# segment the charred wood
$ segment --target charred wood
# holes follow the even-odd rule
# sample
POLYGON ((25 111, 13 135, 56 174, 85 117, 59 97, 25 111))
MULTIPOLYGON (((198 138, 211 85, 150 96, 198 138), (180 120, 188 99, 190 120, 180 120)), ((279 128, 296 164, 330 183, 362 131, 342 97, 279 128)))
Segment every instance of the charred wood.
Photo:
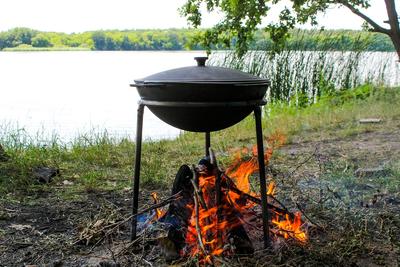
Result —
POLYGON ((193 201, 194 188, 191 182, 193 174, 190 168, 186 165, 182 165, 178 171, 175 178, 171 194, 173 195, 180 191, 182 197, 178 200, 171 203, 167 211, 163 217, 159 221, 170 225, 168 232, 168 239, 172 241, 175 246, 175 249, 178 253, 185 245, 185 238, 189 222, 192 212, 188 207, 194 204, 193 201))
POLYGON ((193 168, 193 172, 195 173, 194 176, 195 178, 191 180, 192 185, 193 185, 195 195, 196 194, 203 209, 208 210, 208 208, 203 196, 203 192, 199 189, 198 182, 199 184, 198 177, 198 173, 196 171, 194 165, 193 168))

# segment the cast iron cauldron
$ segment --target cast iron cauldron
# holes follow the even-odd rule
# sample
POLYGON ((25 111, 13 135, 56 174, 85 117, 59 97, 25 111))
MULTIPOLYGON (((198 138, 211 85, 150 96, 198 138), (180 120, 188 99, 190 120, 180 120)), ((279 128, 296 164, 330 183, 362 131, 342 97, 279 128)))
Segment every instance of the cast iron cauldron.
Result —
POLYGON ((197 66, 186 67, 168 70, 137 80, 131 86, 136 87, 143 103, 158 117, 165 122, 173 126, 183 130, 198 132, 208 132, 220 130, 236 124, 252 112, 255 106, 259 106, 263 104, 265 94, 270 81, 243 72, 226 68, 218 67, 204 66, 208 57, 196 57, 197 66))

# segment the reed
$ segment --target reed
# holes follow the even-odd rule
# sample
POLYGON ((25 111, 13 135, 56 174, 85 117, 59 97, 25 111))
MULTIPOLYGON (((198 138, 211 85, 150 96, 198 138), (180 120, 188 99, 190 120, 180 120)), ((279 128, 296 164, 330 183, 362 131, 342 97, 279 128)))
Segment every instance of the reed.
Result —
POLYGON ((244 57, 240 58, 233 52, 218 52, 213 54, 210 64, 241 70, 270 80, 271 84, 267 93, 267 98, 272 102, 281 101, 299 106, 305 106, 315 103, 322 95, 331 94, 341 90, 347 90, 367 83, 375 85, 392 85, 400 83, 392 80, 393 74, 387 70, 394 64, 391 53, 375 53, 365 52, 369 44, 368 39, 359 37, 346 51, 338 51, 336 40, 332 38, 320 45, 325 48, 320 51, 314 51, 309 47, 307 42, 302 42, 301 38, 294 44, 288 45, 278 53, 272 55, 271 50, 266 50, 262 48, 248 52, 244 57))

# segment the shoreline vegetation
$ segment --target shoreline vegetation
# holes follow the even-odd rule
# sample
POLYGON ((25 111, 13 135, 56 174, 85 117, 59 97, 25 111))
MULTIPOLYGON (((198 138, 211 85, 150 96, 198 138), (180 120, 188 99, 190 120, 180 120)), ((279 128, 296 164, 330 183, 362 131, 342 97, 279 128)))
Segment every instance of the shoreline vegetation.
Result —
MULTIPOLYGON (((105 179, 111 175, 118 177, 119 189, 129 187, 130 181, 121 177, 129 177, 132 170, 132 162, 134 158, 135 145, 133 141, 126 138, 116 138, 111 136, 106 132, 96 134, 82 135, 70 142, 66 143, 54 136, 52 140, 45 140, 40 136, 29 136, 22 130, 12 130, 0 127, 0 142, 9 160, 0 164, 0 195, 6 196, 9 192, 21 196, 35 189, 37 185, 30 175, 31 171, 37 167, 48 166, 59 168, 63 171, 63 178, 71 179, 85 187, 108 188, 108 183, 105 179)), ((400 97, 400 87, 390 88, 366 84, 350 90, 343 90, 321 96, 318 102, 305 106, 295 105, 289 102, 279 101, 271 102, 265 106, 263 116, 263 125, 265 137, 278 132, 286 137, 289 144, 300 137, 303 142, 310 142, 315 136, 311 133, 316 131, 328 138, 335 137, 342 138, 370 131, 371 125, 359 125, 358 120, 362 118, 377 117, 383 120, 389 128, 395 128, 400 126, 390 125, 391 121, 396 121, 400 116, 400 110, 396 107, 400 97)), ((178 162, 193 162, 202 157, 203 136, 198 133, 184 132, 174 139, 144 140, 144 155, 154 154, 154 157, 144 157, 143 168, 143 183, 149 186, 159 186, 169 182, 178 166, 178 162), (175 157, 182 152, 181 158, 175 157)), ((248 116, 245 120, 234 126, 213 134, 212 139, 216 149, 226 155, 225 151, 236 147, 245 146, 254 136, 254 122, 252 116, 248 116)), ((222 155, 221 160, 226 161, 230 158, 222 155)))
MULTIPOLYGON (((145 30, 110 30, 92 31, 68 34, 59 32, 45 32, 22 27, 0 32, 0 51, 121 51, 156 51, 203 50, 205 49, 193 41, 193 37, 205 33, 200 29, 173 29, 159 30, 155 29, 145 30)), ((395 51, 390 39, 386 36, 382 34, 363 31, 345 30, 292 30, 290 38, 286 42, 285 50, 295 50, 300 47, 306 51, 354 51, 356 48, 364 51, 378 51, 391 52, 395 51)), ((269 51, 275 48, 268 34, 259 30, 254 36, 254 40, 250 43, 249 50, 260 50, 269 51)), ((225 50, 228 48, 222 43, 213 47, 213 50, 225 50)), ((237 40, 231 40, 231 44, 233 47, 237 40)))

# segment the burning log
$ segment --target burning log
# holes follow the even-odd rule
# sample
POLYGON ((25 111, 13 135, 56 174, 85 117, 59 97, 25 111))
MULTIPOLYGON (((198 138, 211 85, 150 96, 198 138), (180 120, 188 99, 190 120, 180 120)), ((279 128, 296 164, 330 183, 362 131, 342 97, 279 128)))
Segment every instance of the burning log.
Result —
MULTIPOLYGON (((172 193, 180 192, 181 198, 171 203, 166 214, 158 220, 171 225, 168 231, 168 238, 174 245, 172 249, 176 252, 168 255, 177 255, 193 257, 199 257, 201 265, 212 264, 218 260, 218 256, 240 254, 251 254, 255 251, 253 245, 245 226, 250 226, 258 231, 260 228, 254 220, 260 219, 260 214, 251 208, 257 205, 261 205, 261 199, 251 192, 249 180, 250 176, 257 168, 257 158, 249 158, 242 162, 235 162, 236 166, 225 172, 218 168, 215 153, 210 148, 209 156, 201 160, 197 166, 193 165, 191 170, 187 165, 181 166, 175 178, 173 186, 172 193), (231 179, 230 174, 235 175, 231 179), (245 170, 241 169, 244 165, 245 170)), ((274 186, 269 185, 268 196, 271 200, 266 207, 273 215, 270 219, 270 232, 273 237, 292 238, 302 242, 306 241, 307 237, 305 232, 301 228, 303 224, 300 213, 292 213, 278 200, 273 196, 274 186)))
POLYGON ((198 166, 193 168, 195 175, 195 180, 199 179, 199 186, 193 181, 195 196, 200 202, 206 202, 200 205, 195 203, 189 228, 186 240, 189 245, 188 254, 191 255, 201 254, 204 261, 209 263, 215 256, 219 256, 225 251, 229 250, 237 254, 250 254, 254 252, 252 244, 239 218, 240 214, 237 210, 233 209, 226 195, 226 190, 222 188, 224 183, 222 177, 222 172, 218 169, 214 152, 210 149, 210 158, 201 159, 198 166), (201 243, 198 241, 201 237, 201 243))
POLYGON ((194 190, 194 191, 198 198, 203 209, 208 210, 206 203, 204 199, 202 191, 198 188, 198 174, 195 169, 195 166, 193 166, 193 171, 195 174, 195 179, 193 180, 191 180, 194 190))
POLYGON ((206 250, 203 242, 203 238, 201 232, 199 220, 199 213, 198 196, 196 195, 194 195, 194 205, 196 216, 196 228, 198 240, 198 242, 202 251, 205 255, 209 256, 208 252, 206 250))
POLYGON ((221 172, 218 167, 216 156, 212 148, 210 146, 209 150, 210 160, 211 167, 212 165, 211 173, 215 178, 215 199, 217 210, 216 217, 217 239, 217 246, 220 247, 222 246, 222 237, 221 230, 219 230, 219 226, 221 222, 222 210, 222 202, 221 181, 221 172))
MULTIPOLYGON (((232 247, 235 253, 240 254, 252 254, 254 250, 253 246, 249 237, 244 229, 242 221, 239 219, 241 216, 239 211, 235 209, 231 205, 228 209, 230 212, 224 216, 229 218, 224 218, 225 221, 230 221, 232 226, 227 233, 227 240, 229 240, 232 247)), ((225 198, 223 204, 222 195, 222 189, 226 183, 225 179, 227 178, 222 179, 225 175, 223 171, 219 169, 214 151, 210 147, 210 163, 213 167, 212 169, 212 173, 216 178, 215 186, 216 194, 217 216, 217 228, 220 222, 223 210, 223 206, 231 203, 228 198, 228 194, 224 194, 225 198)), ((219 235, 222 235, 221 231, 217 232, 219 240, 223 238, 219 235)))

